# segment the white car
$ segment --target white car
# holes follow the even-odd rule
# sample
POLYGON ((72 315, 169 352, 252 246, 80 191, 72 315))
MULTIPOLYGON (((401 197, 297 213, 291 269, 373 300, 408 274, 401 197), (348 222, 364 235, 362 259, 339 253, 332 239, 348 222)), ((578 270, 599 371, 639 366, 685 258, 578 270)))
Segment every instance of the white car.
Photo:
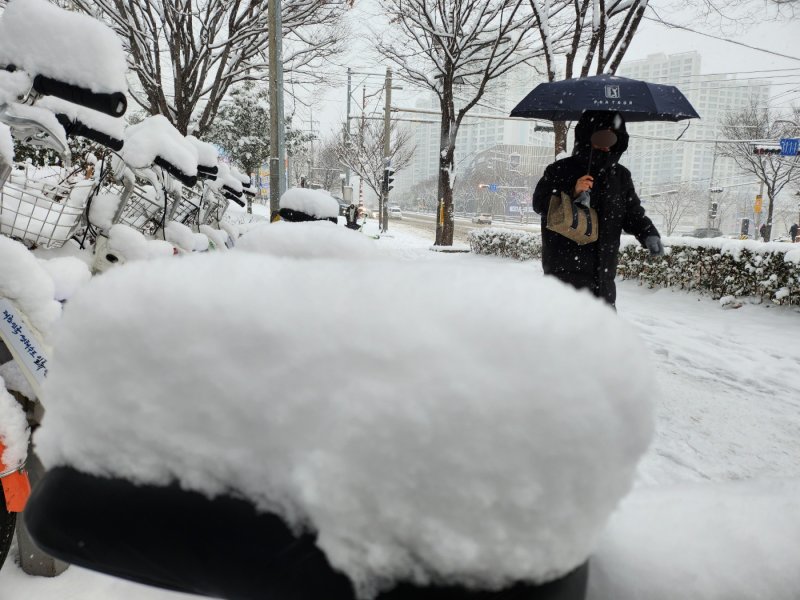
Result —
POLYGON ((472 223, 479 224, 485 224, 492 225, 492 215, 488 213, 481 213, 472 217, 472 223))
POLYGON ((388 218, 402 219, 403 217, 401 209, 399 207, 393 206, 395 207, 389 207, 388 210, 388 218))

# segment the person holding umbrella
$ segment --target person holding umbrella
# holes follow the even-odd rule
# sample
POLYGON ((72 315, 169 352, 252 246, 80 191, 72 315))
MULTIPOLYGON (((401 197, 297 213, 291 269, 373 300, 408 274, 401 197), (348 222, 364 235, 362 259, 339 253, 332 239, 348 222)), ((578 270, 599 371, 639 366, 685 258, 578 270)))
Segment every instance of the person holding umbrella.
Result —
POLYGON ((622 231, 634 235, 653 256, 664 256, 664 249, 659 232, 647 216, 635 191, 630 171, 618 162, 627 148, 629 138, 622 115, 618 112, 606 111, 584 111, 575 128, 575 142, 572 156, 556 161, 547 167, 533 194, 533 208, 542 218, 542 261, 545 274, 551 275, 579 289, 587 289, 614 307, 616 300, 615 280, 622 231), (564 193, 579 207, 595 209, 591 213, 596 216, 596 240, 588 243, 580 243, 548 228, 549 205, 564 193))

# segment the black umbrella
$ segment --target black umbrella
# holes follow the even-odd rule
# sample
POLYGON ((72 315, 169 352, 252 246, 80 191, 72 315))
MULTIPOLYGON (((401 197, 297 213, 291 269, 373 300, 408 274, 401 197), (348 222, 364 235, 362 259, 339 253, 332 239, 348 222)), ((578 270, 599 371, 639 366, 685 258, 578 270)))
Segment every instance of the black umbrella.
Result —
POLYGON ((511 116, 557 121, 577 121, 583 112, 589 110, 612 111, 621 113, 626 122, 647 121, 677 121, 690 118, 701 118, 685 97, 675 86, 651 83, 612 75, 598 75, 586 77, 538 84, 511 112, 511 116))

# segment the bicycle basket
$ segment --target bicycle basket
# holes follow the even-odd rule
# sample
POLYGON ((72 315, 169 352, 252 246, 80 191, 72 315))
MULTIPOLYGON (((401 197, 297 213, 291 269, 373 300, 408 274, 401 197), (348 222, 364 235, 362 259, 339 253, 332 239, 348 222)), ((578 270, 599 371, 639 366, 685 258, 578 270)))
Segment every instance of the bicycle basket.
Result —
POLYGON ((92 183, 88 181, 73 185, 35 180, 13 173, 0 192, 0 233, 46 249, 60 248, 73 235, 80 224, 85 210, 92 183))

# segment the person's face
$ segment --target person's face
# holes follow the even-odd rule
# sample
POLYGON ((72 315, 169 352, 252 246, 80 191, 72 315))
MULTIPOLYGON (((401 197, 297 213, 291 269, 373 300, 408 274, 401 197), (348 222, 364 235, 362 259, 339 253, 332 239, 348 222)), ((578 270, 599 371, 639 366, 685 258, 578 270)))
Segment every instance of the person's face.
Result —
POLYGON ((599 130, 592 134, 590 141, 593 148, 607 153, 617 142, 617 136, 612 130, 608 129, 599 130))

